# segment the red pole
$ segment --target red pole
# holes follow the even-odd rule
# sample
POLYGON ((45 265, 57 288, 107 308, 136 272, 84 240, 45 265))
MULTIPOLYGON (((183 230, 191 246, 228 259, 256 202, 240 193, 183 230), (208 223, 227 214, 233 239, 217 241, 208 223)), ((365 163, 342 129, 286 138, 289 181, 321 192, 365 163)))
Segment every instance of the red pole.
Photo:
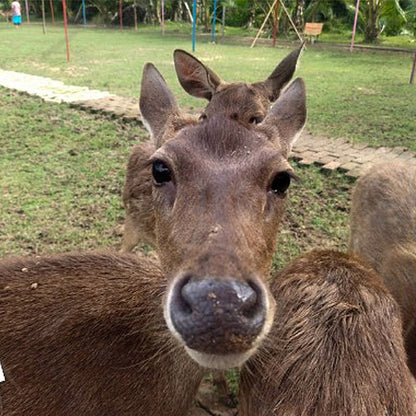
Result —
POLYGON ((54 11, 53 6, 52 0, 50 0, 50 7, 52 20, 52 24, 55 25, 54 11))
POLYGON ((119 10, 120 26, 120 31, 124 30, 123 29, 123 25, 122 10, 122 0, 119 0, 119 10))
POLYGON ((356 29, 357 24, 360 1, 361 0, 357 0, 355 12, 352 37, 351 41, 350 52, 353 52, 355 39, 356 29))
POLYGON ((28 1, 29 0, 25 0, 25 9, 26 11, 27 23, 31 24, 30 23, 29 7, 28 1))
POLYGON ((64 26, 65 36, 66 46, 67 62, 69 62, 70 55, 69 52, 69 40, 68 36, 67 19, 67 13, 66 0, 63 0, 63 8, 64 26))

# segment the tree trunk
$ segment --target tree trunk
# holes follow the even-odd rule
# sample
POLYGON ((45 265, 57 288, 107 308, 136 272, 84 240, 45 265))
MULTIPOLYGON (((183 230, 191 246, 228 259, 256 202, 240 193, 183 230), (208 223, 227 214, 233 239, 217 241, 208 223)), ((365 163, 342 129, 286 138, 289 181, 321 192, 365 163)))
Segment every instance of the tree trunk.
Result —
POLYGON ((306 0, 297 0, 296 5, 295 11, 294 22, 295 25, 298 30, 302 30, 304 26, 304 16, 305 4, 306 0))
POLYGON ((378 38, 379 30, 379 17, 381 9, 379 0, 368 0, 368 5, 366 11, 365 34, 364 42, 371 43, 377 42, 378 38))

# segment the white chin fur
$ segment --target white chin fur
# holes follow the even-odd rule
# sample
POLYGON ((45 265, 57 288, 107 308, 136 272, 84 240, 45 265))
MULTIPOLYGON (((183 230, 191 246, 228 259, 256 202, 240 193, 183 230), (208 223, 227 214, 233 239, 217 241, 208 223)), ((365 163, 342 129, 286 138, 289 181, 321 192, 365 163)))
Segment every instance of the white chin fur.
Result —
POLYGON ((196 350, 185 347, 185 349, 192 359, 196 361, 199 365, 206 368, 213 369, 225 370, 236 367, 240 367, 255 351, 255 348, 249 350, 243 353, 237 354, 220 355, 203 353, 196 351, 196 350))

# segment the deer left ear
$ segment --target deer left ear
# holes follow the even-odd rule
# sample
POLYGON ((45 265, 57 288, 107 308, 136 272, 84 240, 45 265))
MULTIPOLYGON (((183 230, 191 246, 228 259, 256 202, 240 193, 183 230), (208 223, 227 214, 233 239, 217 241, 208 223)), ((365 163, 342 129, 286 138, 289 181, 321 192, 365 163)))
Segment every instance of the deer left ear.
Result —
POLYGON ((265 90, 268 97, 271 102, 274 102, 279 96, 281 91, 284 87, 292 78, 296 69, 297 63, 300 55, 304 47, 304 42, 300 48, 292 52, 282 60, 269 77, 265 81, 252 84, 264 90, 265 90))
POLYGON ((161 74, 153 64, 147 63, 144 67, 142 76, 140 98, 139 105, 144 125, 152 135, 153 140, 158 148, 161 143, 161 139, 168 127, 171 121, 179 116, 180 111, 173 94, 168 87, 161 74))
POLYGON ((264 130, 270 139, 280 145, 283 154, 287 157, 293 145, 301 133, 306 122, 307 113, 306 104, 306 91, 303 79, 297 77, 282 94, 273 105, 267 116, 259 126, 260 129, 264 130))
POLYGON ((204 98, 210 101, 218 87, 222 82, 220 77, 212 70, 205 65, 192 55, 182 50, 178 49, 174 51, 174 60, 175 68, 180 84, 189 94, 199 98, 204 98))

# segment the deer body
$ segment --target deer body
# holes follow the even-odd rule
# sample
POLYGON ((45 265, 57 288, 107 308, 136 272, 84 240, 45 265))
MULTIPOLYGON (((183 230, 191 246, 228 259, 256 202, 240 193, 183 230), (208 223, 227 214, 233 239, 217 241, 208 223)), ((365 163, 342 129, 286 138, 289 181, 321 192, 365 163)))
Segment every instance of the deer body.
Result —
POLYGON ((412 163, 396 162, 390 162, 375 166, 358 181, 353 194, 350 221, 350 250, 362 256, 381 276, 385 284, 401 308, 404 334, 409 366, 416 378, 416 168, 412 163))
POLYGON ((295 260, 278 273, 271 288, 276 300, 275 322, 268 338, 255 356, 242 368, 240 388, 240 416, 319 416, 326 415, 349 416, 413 416, 415 412, 414 393, 410 374, 406 366, 406 359, 401 332, 400 311, 395 301, 381 283, 379 276, 357 258, 331 251, 314 251, 295 260))
MULTIPOLYGON (((292 77, 295 71, 297 63, 302 47, 288 54, 265 81, 251 84, 239 83, 226 83, 208 67, 187 52, 180 50, 174 51, 174 59, 176 71, 181 84, 188 93, 194 96, 207 99, 209 102, 202 114, 201 118, 206 119, 218 115, 237 121, 246 127, 250 128, 262 122, 269 111, 272 102, 280 96, 282 90, 292 77)), ((140 144, 133 149, 128 161, 125 184, 123 190, 123 203, 126 210, 126 218, 122 243, 122 251, 127 252, 132 251, 137 244, 144 243, 156 247, 155 222, 155 215, 152 207, 151 192, 151 177, 147 163, 157 146, 146 142, 140 144)), ((165 141, 187 125, 193 125, 197 123, 197 118, 182 113, 177 106, 171 93, 167 101, 173 106, 174 110, 163 131, 164 138, 156 137, 156 141, 165 141)), ((157 113, 161 108, 153 104, 151 112, 157 113)), ((156 93, 153 97, 154 103, 161 104, 156 93)), ((158 136, 160 132, 156 127, 155 135, 158 136)), ((149 128, 145 116, 144 123, 149 128)))
POLYGON ((0 414, 6 416, 62 416, 149 415, 183 416, 190 406, 202 376, 201 370, 177 344, 164 324, 161 302, 167 285, 158 265, 143 257, 139 260, 137 256, 102 253, 103 254, 64 255, 46 258, 3 261, 0 266, 0 360, 6 379, 0 386, 0 414))

